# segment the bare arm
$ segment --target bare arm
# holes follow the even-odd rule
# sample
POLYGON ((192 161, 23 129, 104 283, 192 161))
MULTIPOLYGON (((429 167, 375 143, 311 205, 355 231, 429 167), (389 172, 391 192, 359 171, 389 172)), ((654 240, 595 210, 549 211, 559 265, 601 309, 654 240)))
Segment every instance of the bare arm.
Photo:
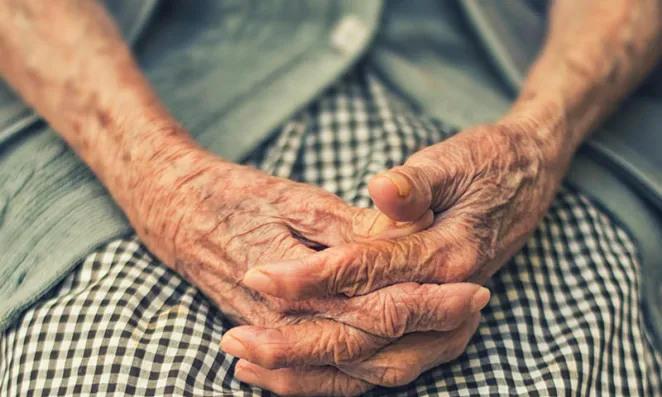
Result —
POLYGON ((555 0, 551 9, 546 44, 529 74, 519 98, 506 120, 528 120, 540 128, 542 138, 555 144, 554 153, 562 163, 567 163, 577 147, 596 126, 604 120, 618 103, 637 86, 659 60, 662 53, 662 1, 658 0, 555 0))
POLYGON ((139 70, 112 20, 98 3, 89 0, 53 1, 29 0, 5 0, 0 3, 0 72, 13 88, 58 132, 97 175, 129 216, 135 205, 128 193, 139 178, 131 170, 143 169, 150 163, 149 159, 163 153, 163 148, 190 141, 160 102, 139 70))

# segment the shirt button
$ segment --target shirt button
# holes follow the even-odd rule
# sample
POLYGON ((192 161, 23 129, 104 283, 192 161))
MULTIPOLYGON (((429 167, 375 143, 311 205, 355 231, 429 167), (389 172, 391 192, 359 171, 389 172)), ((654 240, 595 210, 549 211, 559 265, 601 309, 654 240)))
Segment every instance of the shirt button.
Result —
POLYGON ((369 31, 365 24, 357 17, 353 15, 349 15, 344 17, 343 17, 333 30, 331 34, 331 44, 334 49, 345 55, 350 55, 354 53, 363 46, 369 35, 369 31))

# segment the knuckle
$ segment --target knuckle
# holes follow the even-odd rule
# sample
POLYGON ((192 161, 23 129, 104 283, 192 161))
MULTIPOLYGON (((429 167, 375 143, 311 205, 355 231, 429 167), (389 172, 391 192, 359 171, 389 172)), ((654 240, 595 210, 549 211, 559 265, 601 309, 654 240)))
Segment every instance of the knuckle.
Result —
POLYGON ((283 377, 277 380, 271 388, 270 387, 271 391, 278 395, 285 396, 296 396, 298 389, 298 385, 295 377, 287 376, 288 377, 283 377))
POLYGON ((395 387, 409 384, 417 378, 419 374, 416 368, 418 368, 407 360, 400 360, 399 362, 391 363, 391 365, 380 368, 375 371, 376 381, 380 386, 391 387, 395 387))
POLYGON ((468 344, 468 340, 456 343, 453 343, 447 350, 444 358, 446 362, 454 360, 458 358, 464 353, 466 349, 468 344))
POLYGON ((371 385, 366 382, 356 379, 345 376, 340 372, 338 371, 333 378, 333 390, 339 394, 345 397, 352 397, 360 395, 367 391, 374 386, 371 385))
POLYGON ((435 307, 433 311, 436 315, 437 325, 436 330, 443 331, 447 331, 455 329, 460 325, 468 313, 468 302, 464 299, 458 296, 449 294, 445 294, 435 302, 435 307))
POLYGON ((387 305, 384 310, 384 314, 382 318, 382 327, 381 333, 385 336, 394 338, 398 338, 406 333, 408 322, 409 322, 406 315, 399 310, 397 306, 393 305, 387 305))
POLYGON ((350 346, 346 345, 343 335, 328 332, 319 336, 319 337, 312 349, 312 357, 315 357, 317 362, 328 362, 328 364, 338 364, 346 359, 346 358, 349 353, 350 346))
POLYGON ((331 270, 335 273, 330 276, 329 289, 338 293, 342 293, 348 296, 353 296, 361 294, 370 289, 374 281, 374 276, 371 258, 373 257, 369 249, 361 245, 355 245, 344 253, 338 259, 340 265, 331 270))
POLYGON ((341 366, 355 361, 365 356, 367 352, 367 344, 361 331, 350 327, 343 326, 343 331, 337 334, 327 342, 327 350, 333 353, 333 364, 341 366))
MULTIPOLYGON (((400 258, 393 258, 406 266, 398 266, 403 268, 401 276, 406 277, 409 281, 432 282, 436 281, 432 265, 436 261, 437 257, 435 248, 431 246, 431 242, 426 238, 417 233, 398 243, 399 249, 395 252, 399 253, 400 258)), ((397 265, 395 262, 393 265, 397 265)))
POLYGON ((463 297, 453 294, 448 293, 444 287, 433 284, 412 284, 410 288, 410 295, 404 299, 401 299, 402 306, 406 306, 408 318, 405 332, 446 331, 452 330, 457 328, 467 316, 469 302, 463 297))
POLYGON ((436 281, 447 283, 466 281, 475 273, 479 266, 481 259, 478 246, 469 232, 462 231, 463 228, 453 228, 453 231, 447 239, 446 243, 439 247, 434 254, 433 267, 436 273, 436 281))
MULTIPOLYGON (((256 358, 257 363, 261 366, 268 369, 275 369, 289 366, 290 362, 290 356, 282 343, 263 343, 256 358)), ((265 332, 264 339, 267 340, 277 338, 276 340, 282 339, 282 335, 278 329, 267 329, 265 332)))
POLYGON ((442 242, 436 241, 431 242, 423 239, 419 249, 420 253, 420 260, 413 262, 409 262, 421 268, 418 270, 422 282, 426 282, 439 283, 448 282, 448 276, 447 272, 453 256, 453 246, 440 238, 442 242))
POLYGON ((379 216, 379 212, 367 209, 360 209, 353 212, 351 223, 351 232, 349 233, 353 239, 364 240, 362 239, 367 239, 378 232, 381 225, 378 224, 379 216))
POLYGON ((276 227, 269 231, 274 236, 269 236, 271 239, 270 249, 271 253, 268 259, 272 261, 285 259, 290 256, 302 246, 300 242, 292 237, 290 233, 280 231, 276 227))
POLYGON ((448 328, 449 318, 448 304, 445 300, 445 294, 441 293, 444 288, 434 284, 414 284, 411 289, 411 293, 408 304, 410 313, 410 323, 408 332, 417 331, 433 331, 444 330, 448 328))
POLYGON ((418 320, 416 319, 418 312, 416 299, 414 295, 418 285, 414 283, 406 283, 398 286, 398 291, 385 291, 379 298, 379 312, 383 313, 381 317, 381 332, 383 336, 394 338, 399 338, 411 329, 418 320))
POLYGON ((447 276, 447 282, 455 282, 466 281, 475 273, 478 268, 480 260, 478 251, 473 244, 465 244, 458 248, 455 255, 456 257, 449 263, 447 276))
POLYGON ((267 369, 277 369, 282 367, 287 366, 287 359, 286 355, 283 355, 281 351, 272 347, 273 346, 267 346, 263 351, 258 358, 259 365, 267 369))

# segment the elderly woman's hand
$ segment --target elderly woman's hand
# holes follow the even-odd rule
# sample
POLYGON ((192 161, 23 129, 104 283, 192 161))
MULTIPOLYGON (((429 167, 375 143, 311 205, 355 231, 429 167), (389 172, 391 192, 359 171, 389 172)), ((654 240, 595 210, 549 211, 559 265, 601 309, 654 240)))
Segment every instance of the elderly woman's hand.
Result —
POLYGON ((337 294, 348 296, 361 295, 399 282, 444 283, 470 280, 484 284, 523 244, 551 203, 567 165, 552 154, 559 150, 550 143, 539 139, 521 123, 505 124, 476 127, 414 154, 405 164, 373 179, 369 187, 374 202, 381 211, 393 219, 403 221, 416 218, 430 209, 436 214, 433 227, 400 239, 358 242, 328 249, 311 256, 259 266, 246 274, 244 283, 255 290, 288 299, 299 299, 337 294))
MULTIPOLYGON (((164 149, 166 153, 150 161, 149 169, 139 171, 133 191, 132 207, 126 211, 137 233, 153 253, 166 264, 197 285, 217 301, 221 300, 218 289, 221 278, 235 289, 246 271, 257 264, 287 259, 298 259, 315 253, 314 247, 335 246, 349 242, 403 236, 429 227, 433 220, 431 210, 414 222, 399 223, 391 220, 376 210, 355 208, 347 205, 338 197, 317 187, 271 176, 249 167, 226 162, 194 145, 181 144, 177 147, 164 149)), ((229 310, 232 303, 223 298, 224 307, 229 310)))
MULTIPOLYGON (((423 230, 432 223, 432 212, 426 212, 415 222, 399 223, 391 220, 376 210, 358 209, 346 205, 337 197, 317 187, 270 176, 251 168, 226 162, 192 145, 168 150, 153 161, 135 188, 135 209, 127 212, 140 237, 154 254, 210 297, 233 322, 249 326, 237 327, 224 336, 222 346, 225 351, 268 368, 335 365, 377 383, 388 384, 416 376, 428 365, 425 360, 409 361, 405 369, 401 360, 392 365, 390 358, 413 341, 405 334, 413 332, 433 332, 422 339, 429 340, 437 333, 449 338, 450 344, 436 345, 439 351, 434 360, 447 360, 460 353, 474 329, 476 315, 487 303, 490 292, 474 284, 462 283, 446 285, 403 283, 353 298, 338 296, 293 302, 256 293, 242 285, 241 281, 246 271, 257 264, 285 260, 295 260, 316 254, 313 246, 336 246, 379 238, 396 238, 423 230), (381 367, 383 374, 367 369, 381 367)), ((369 387, 367 383, 353 379, 350 384, 369 387)), ((242 378, 241 364, 236 375, 242 378)))
MULTIPOLYGON (((406 385, 415 380, 421 373, 439 365, 453 360, 462 354, 478 326, 480 315, 473 314, 455 330, 447 332, 419 332, 408 334, 382 349, 367 359, 336 366, 314 366, 274 369, 267 369, 244 359, 239 360, 235 368, 235 376, 243 381, 272 391, 283 396, 355 396, 364 392, 377 385, 389 387, 406 385)), ((235 332, 236 328, 228 334, 235 332)))
MULTIPOLYGON (((558 148, 534 137, 522 122, 477 127, 416 153, 405 164, 373 179, 369 187, 373 199, 380 210, 395 220, 404 221, 417 218, 430 209, 436 214, 433 227, 400 239, 356 242, 336 247, 299 259, 261 265, 246 274, 243 282, 252 289, 278 297, 294 300, 339 294, 347 297, 366 296, 404 282, 433 283, 449 283, 468 280, 483 283, 507 261, 523 244, 551 202, 565 169, 565 163, 553 155, 558 148)), ((341 374, 328 369, 328 377, 337 383, 355 385, 356 379, 384 385, 397 385, 413 380, 423 371, 460 354, 477 327, 477 318, 472 318, 451 334, 435 333, 411 334, 380 352, 357 367, 340 365, 341 374), (449 356, 441 353, 448 348, 462 349, 449 356)), ((303 379, 314 376, 310 371, 291 369, 279 375, 253 365, 240 363, 257 375, 251 375, 246 379, 264 386, 299 391, 303 390, 303 379)), ((253 349, 254 340, 247 340, 247 349, 253 349)), ((284 342, 280 349, 294 349, 295 344, 286 347, 284 342)))

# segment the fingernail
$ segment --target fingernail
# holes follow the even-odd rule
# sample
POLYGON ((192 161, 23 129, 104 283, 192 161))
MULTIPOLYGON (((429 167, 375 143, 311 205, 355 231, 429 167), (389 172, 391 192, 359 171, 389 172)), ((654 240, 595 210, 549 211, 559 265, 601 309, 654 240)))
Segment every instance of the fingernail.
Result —
POLYGON ((235 337, 231 335, 227 335, 222 338, 221 342, 220 347, 224 352, 233 356, 241 358, 246 358, 247 349, 245 345, 235 337))
POLYGON ((255 290, 269 294, 275 294, 276 290, 276 285, 274 281, 269 274, 257 268, 253 268, 246 272, 243 279, 243 283, 248 287, 255 290))
POLYGON ((398 173, 394 172, 388 172, 378 175, 388 179, 396 185, 398 192, 399 197, 405 198, 409 195, 411 190, 409 180, 404 176, 398 173))
POLYGON ((472 297, 470 307, 471 314, 477 312, 483 309, 488 303, 490 299, 490 292, 487 288, 479 287, 472 297))
POLYGON ((242 365, 238 364, 235 368, 235 375, 241 382, 253 384, 260 382, 260 379, 257 373, 252 369, 251 369, 249 365, 242 365))

